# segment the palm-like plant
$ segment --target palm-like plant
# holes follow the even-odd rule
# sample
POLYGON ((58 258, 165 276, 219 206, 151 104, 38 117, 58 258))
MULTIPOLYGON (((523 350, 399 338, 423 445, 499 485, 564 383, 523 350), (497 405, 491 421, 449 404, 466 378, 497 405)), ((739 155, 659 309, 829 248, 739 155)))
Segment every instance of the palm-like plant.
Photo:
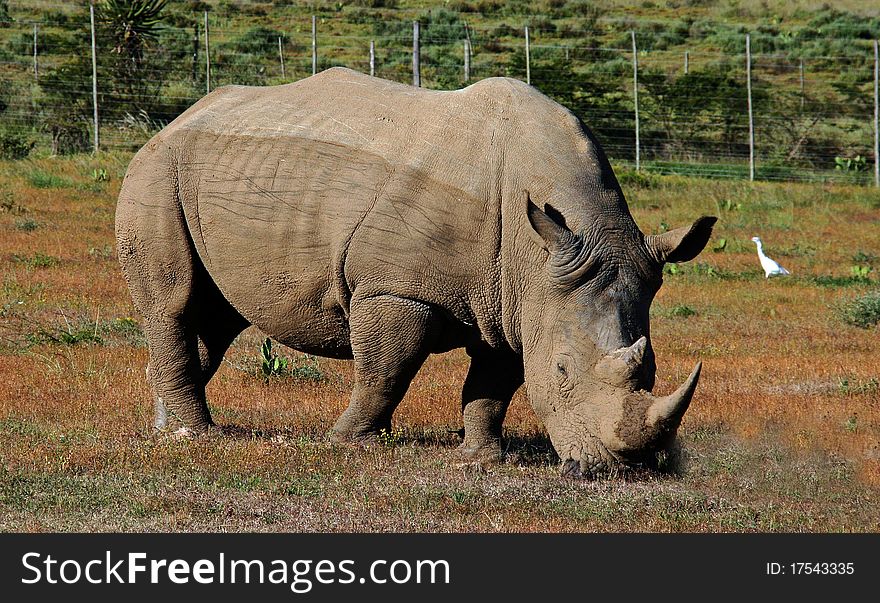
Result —
POLYGON ((103 0, 97 7, 101 21, 109 28, 109 32, 113 40, 115 52, 128 58, 138 64, 142 58, 144 47, 156 40, 162 23, 162 12, 168 0, 103 0))

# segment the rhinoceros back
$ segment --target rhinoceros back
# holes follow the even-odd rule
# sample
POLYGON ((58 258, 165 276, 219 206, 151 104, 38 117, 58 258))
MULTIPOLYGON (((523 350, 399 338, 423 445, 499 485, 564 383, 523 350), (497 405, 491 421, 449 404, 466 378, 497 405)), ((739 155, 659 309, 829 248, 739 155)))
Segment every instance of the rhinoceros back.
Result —
MULTIPOLYGON (((217 90, 175 120, 149 144, 167 149, 161 157, 173 164, 177 193, 192 241, 202 263, 227 300, 252 323, 291 346, 326 355, 345 355, 348 337, 346 319, 352 297, 388 294, 420 300, 441 307, 462 322, 480 329, 490 340, 499 330, 501 270, 498 264, 501 241, 501 198, 511 187, 506 163, 515 129, 523 124, 516 107, 518 85, 505 80, 484 83, 456 92, 428 91, 373 78, 345 69, 333 69, 296 83, 272 87, 229 87, 217 90)), ((552 103, 535 92, 542 106, 552 103)))

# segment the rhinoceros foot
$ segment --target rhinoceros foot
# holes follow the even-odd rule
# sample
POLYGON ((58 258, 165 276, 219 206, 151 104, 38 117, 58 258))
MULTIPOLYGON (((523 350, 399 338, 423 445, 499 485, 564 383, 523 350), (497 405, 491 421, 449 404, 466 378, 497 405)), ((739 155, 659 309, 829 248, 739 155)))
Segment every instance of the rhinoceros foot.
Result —
POLYGON ((500 463, 503 459, 503 455, 499 445, 489 445, 477 447, 473 447, 462 444, 454 451, 454 457, 456 466, 475 465, 488 465, 500 463))

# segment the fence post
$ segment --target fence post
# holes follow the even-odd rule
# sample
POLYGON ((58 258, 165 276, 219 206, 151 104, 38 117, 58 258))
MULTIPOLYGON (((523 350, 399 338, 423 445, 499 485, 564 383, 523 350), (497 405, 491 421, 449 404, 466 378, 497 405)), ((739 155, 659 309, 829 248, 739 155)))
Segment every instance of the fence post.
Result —
POLYGON ((38 77, 38 27, 35 23, 33 31, 33 69, 35 81, 38 77))
POLYGON ((312 14, 312 73, 314 76, 317 72, 317 51, 316 22, 316 16, 312 14))
POLYGON ((875 162, 874 166, 875 186, 880 188, 880 49, 878 49, 878 40, 875 39, 873 43, 874 53, 874 156, 875 162))
POLYGON ((206 94, 211 92, 211 72, 210 57, 209 34, 208 10, 204 11, 205 48, 206 60, 206 94))
POLYGON ((99 130, 98 111, 97 88, 96 41, 95 20, 94 9, 94 4, 90 4, 91 49, 92 57, 92 94, 93 106, 94 128, 94 152, 97 153, 99 149, 99 130))
POLYGON ((801 100, 800 98, 801 111, 803 112, 805 105, 805 85, 804 68, 804 64, 803 59, 800 59, 799 67, 800 87, 800 92, 801 100))
POLYGON ((749 177, 750 181, 754 181, 755 177, 755 160, 754 137, 754 122, 752 98, 751 73, 751 61, 750 34, 746 34, 746 64, 747 86, 748 120, 749 118, 749 177))
POLYGON ((689 51, 686 50, 684 54, 684 73, 686 76, 689 72, 689 51))
POLYGON ((464 44, 464 79, 465 83, 469 82, 470 78, 470 41, 467 39, 465 39, 464 44))
POLYGON ((524 30, 525 36, 525 51, 526 73, 526 80, 527 84, 531 85, 530 62, 530 42, 529 27, 525 26, 524 30))
POLYGON ((420 25, 419 21, 413 21, 413 56, 412 60, 413 76, 413 86, 420 87, 420 25))
POLYGON ((634 89, 633 90, 634 106, 635 128, 635 163, 636 171, 640 171, 640 129, 639 112, 638 89, 638 57, 635 33, 633 29, 631 36, 632 40, 634 89))
POLYGON ((369 59, 370 75, 375 77, 375 45, 373 40, 370 41, 369 59))
POLYGON ((194 83, 197 79, 198 73, 198 64, 199 56, 198 58, 200 43, 199 25, 197 21, 194 27, 193 47, 192 62, 192 69, 191 78, 194 83))
POLYGON ((468 51, 468 60, 472 59, 472 42, 471 40, 469 24, 465 21, 464 23, 464 27, 467 45, 468 51))
POLYGON ((286 77, 282 45, 282 39, 280 35, 278 38, 278 47, 280 62, 282 79, 286 77))

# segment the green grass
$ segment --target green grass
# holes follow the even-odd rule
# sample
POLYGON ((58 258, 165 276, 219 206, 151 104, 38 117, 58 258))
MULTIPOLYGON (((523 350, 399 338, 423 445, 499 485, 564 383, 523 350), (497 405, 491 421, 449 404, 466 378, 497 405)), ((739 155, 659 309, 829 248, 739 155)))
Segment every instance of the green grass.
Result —
POLYGON ((74 186, 73 182, 66 178, 50 172, 45 171, 41 169, 34 169, 26 174, 26 178, 29 184, 37 189, 68 188, 74 186))
POLYGON ((39 252, 36 252, 32 255, 13 254, 12 257, 13 262, 25 265, 31 268, 39 269, 52 268, 59 266, 62 262, 59 258, 39 252))

